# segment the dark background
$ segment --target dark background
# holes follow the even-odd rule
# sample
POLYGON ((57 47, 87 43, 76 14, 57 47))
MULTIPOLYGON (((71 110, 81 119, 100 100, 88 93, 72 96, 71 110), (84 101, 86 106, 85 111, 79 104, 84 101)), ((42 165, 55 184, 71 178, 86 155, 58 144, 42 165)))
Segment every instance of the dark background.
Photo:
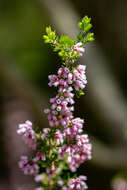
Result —
POLYGON ((17 163, 21 154, 29 154, 29 151, 21 139, 16 133, 18 123, 23 122, 28 119, 33 121, 34 125, 39 125, 40 129, 44 127, 48 124, 47 120, 43 114, 43 109, 48 106, 48 99, 55 90, 48 87, 48 74, 55 73, 60 64, 60 58, 52 50, 48 45, 44 44, 42 37, 45 31, 46 26, 51 25, 57 30, 59 34, 67 32, 71 35, 76 33, 75 29, 67 26, 68 21, 74 26, 83 16, 88 15, 92 20, 93 28, 92 30, 95 34, 95 42, 91 44, 83 58, 81 58, 81 63, 86 64, 87 68, 88 85, 86 89, 86 95, 76 102, 75 115, 85 119, 86 130, 93 144, 93 159, 80 167, 78 172, 88 176, 88 180, 89 190, 107 190, 111 189, 111 183, 112 179, 116 174, 124 172, 126 176, 127 166, 127 85, 126 79, 127 71, 127 0, 118 1, 100 0, 38 0, 0 0, 0 190, 33 190, 34 184, 31 178, 22 174, 18 168, 17 163))

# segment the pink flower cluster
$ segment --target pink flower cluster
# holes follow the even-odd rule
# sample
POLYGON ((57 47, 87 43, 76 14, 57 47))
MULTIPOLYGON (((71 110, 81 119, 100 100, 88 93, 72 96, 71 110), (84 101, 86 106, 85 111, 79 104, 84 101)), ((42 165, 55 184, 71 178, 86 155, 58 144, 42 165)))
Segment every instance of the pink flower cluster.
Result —
POLYGON ((58 75, 50 75, 49 77, 50 83, 49 81, 49 86, 58 86, 58 93, 55 98, 51 98, 50 101, 51 105, 49 109, 45 109, 44 112, 49 115, 48 116, 49 124, 51 127, 57 127, 61 126, 64 128, 61 130, 56 130, 55 137, 56 141, 58 145, 61 144, 61 146, 58 151, 58 153, 61 159, 63 159, 67 154, 67 162, 71 171, 75 173, 76 170, 80 165, 82 163, 86 160, 91 159, 91 145, 89 142, 88 136, 86 135, 82 135, 83 130, 83 126, 84 120, 83 120, 79 118, 74 118, 73 114, 74 108, 72 105, 75 103, 74 100, 74 95, 73 90, 77 91, 84 88, 87 82, 85 72, 86 67, 82 65, 78 65, 78 66, 71 70, 67 67, 61 68, 58 71, 58 75), (70 145, 69 142, 73 142, 72 141, 76 142, 72 145, 70 145), (68 144, 67 144, 63 142, 68 141, 68 143, 68 144))
POLYGON ((63 185, 62 190, 86 190, 88 188, 85 182, 83 182, 87 179, 86 178, 85 176, 79 176, 78 178, 74 178, 69 181, 67 185, 68 186, 64 186, 63 185))
MULTIPOLYGON (((83 134, 83 128, 84 120, 78 118, 74 118, 73 112, 74 110, 73 104, 75 103, 74 96, 75 92, 84 89, 87 83, 85 72, 86 67, 82 65, 79 65, 73 68, 67 67, 59 68, 57 75, 50 75, 49 77, 50 83, 49 81, 49 86, 53 86, 57 87, 58 93, 54 98, 50 98, 50 108, 45 109, 44 112, 47 114, 50 128, 44 128, 41 134, 37 134, 32 128, 32 124, 30 121, 26 121, 24 124, 20 124, 17 133, 22 136, 26 143, 35 151, 34 157, 29 161, 27 156, 22 156, 19 162, 19 166, 24 173, 28 175, 35 175, 35 182, 42 182, 43 178, 43 175, 39 175, 40 166, 39 163, 46 163, 49 153, 46 153, 46 148, 43 152, 43 143, 49 147, 50 145, 50 137, 55 139, 55 146, 56 150, 55 151, 58 155, 57 159, 60 161, 66 159, 68 166, 72 172, 75 172, 78 167, 85 161, 91 159, 91 145, 89 142, 88 135, 83 134), (37 137, 39 135, 39 142, 37 137), (52 137, 49 135, 52 134, 52 137)), ((58 180, 58 185, 62 184, 61 185, 62 190, 84 190, 88 188, 85 182, 86 178, 85 176, 79 176, 78 178, 74 178, 69 181, 66 186, 62 180, 58 180)), ((54 162, 54 165, 49 166, 47 165, 45 169, 46 174, 49 180, 61 170, 61 168, 57 167, 57 163, 54 162), (52 169, 53 166, 56 169, 52 169)), ((75 51, 82 53, 80 47, 77 43, 77 51, 75 46, 75 51)), ((42 186, 35 189, 38 190, 43 190, 42 186)))
POLYGON ((32 128, 32 122, 30 121, 26 121, 25 123, 21 124, 19 124, 19 130, 18 128, 17 133, 23 137, 23 141, 24 140, 27 145, 28 143, 28 146, 32 148, 34 151, 36 148, 36 140, 35 136, 36 136, 35 132, 32 128))
POLYGON ((44 112, 48 114, 49 125, 52 127, 55 126, 68 126, 70 119, 72 119, 73 118, 72 113, 73 110, 74 112, 74 107, 70 105, 74 104, 74 102, 73 98, 74 94, 72 92, 71 94, 72 88, 68 87, 69 88, 64 89, 64 92, 60 92, 55 98, 52 98, 50 99, 51 107, 50 109, 45 109, 44 112))
POLYGON ((83 65, 78 65, 77 67, 70 71, 70 69, 66 67, 62 68, 59 69, 57 74, 59 75, 49 75, 49 79, 51 81, 48 83, 50 87, 51 86, 56 86, 54 87, 60 86, 59 92, 60 91, 61 91, 67 87, 71 85, 72 86, 74 86, 74 88, 77 92, 80 89, 86 88, 85 87, 87 83, 85 72, 86 67, 83 65))
POLYGON ((59 150, 59 151, 61 158, 64 158, 65 155, 68 155, 68 157, 67 161, 69 165, 71 171, 73 172, 77 171, 76 170, 80 165, 81 164, 85 161, 89 159, 91 159, 91 144, 89 142, 88 136, 86 135, 77 135, 76 138, 76 143, 73 145, 68 145, 64 144, 59 150))
POLYGON ((72 119, 69 124, 70 127, 65 128, 63 133, 65 137, 69 139, 73 139, 76 135, 82 133, 83 131, 83 126, 84 120, 83 120, 79 118, 74 118, 76 119, 72 119))
POLYGON ((27 156, 21 156, 21 158, 18 164, 19 164, 19 168, 23 171, 25 175, 37 175, 39 170, 39 167, 33 160, 30 164, 30 161, 29 161, 27 156))
POLYGON ((39 160, 45 161, 46 159, 45 154, 43 153, 37 152, 35 158, 34 158, 31 160, 29 160, 27 156, 21 156, 19 163, 18 161, 19 167, 22 171, 23 171, 25 175, 32 175, 36 176, 37 175, 39 171, 39 167, 37 163, 38 159, 39 160))
POLYGON ((69 124, 72 119, 74 118, 72 112, 74 111, 74 107, 72 105, 75 103, 73 97, 74 99, 74 93, 71 92, 74 90, 78 91, 81 89, 85 88, 85 86, 87 83, 85 72, 86 67, 82 65, 78 65, 76 68, 71 71, 70 70, 70 69, 66 67, 64 68, 60 68, 58 71, 58 76, 54 75, 50 75, 49 78, 50 79, 49 86, 59 86, 58 91, 58 95, 57 93, 56 97, 50 99, 51 107, 50 109, 45 109, 44 112, 48 114, 49 125, 52 127, 55 126, 59 126, 68 127, 69 124))

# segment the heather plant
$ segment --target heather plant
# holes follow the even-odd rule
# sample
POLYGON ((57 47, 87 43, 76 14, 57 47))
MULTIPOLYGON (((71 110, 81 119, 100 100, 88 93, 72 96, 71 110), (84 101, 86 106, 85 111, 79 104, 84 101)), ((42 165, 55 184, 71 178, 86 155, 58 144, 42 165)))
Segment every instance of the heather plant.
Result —
POLYGON ((85 74, 86 66, 77 64, 77 59, 82 56, 85 51, 85 47, 86 43, 94 40, 93 33, 89 32, 92 26, 90 22, 92 20, 86 16, 85 16, 79 24, 80 33, 77 36, 76 41, 67 36, 63 35, 59 37, 57 36, 56 32, 51 29, 51 27, 46 27, 46 33, 43 37, 45 42, 51 45, 54 51, 58 53, 62 61, 61 65, 56 74, 49 75, 49 81, 48 85, 56 88, 56 96, 51 98, 50 99, 50 107, 43 110, 47 115, 49 123, 49 127, 43 128, 43 130, 39 130, 37 127, 32 128, 32 121, 27 121, 19 126, 17 133, 22 136, 27 145, 33 150, 32 156, 29 158, 26 156, 22 156, 19 162, 19 166, 22 171, 27 175, 34 175, 35 181, 40 183, 39 187, 35 190, 55 190, 59 188, 63 190, 83 190, 87 189, 86 176, 80 175, 78 178, 77 174, 73 174, 81 164, 87 160, 91 159, 91 145, 87 134, 83 134, 83 126, 84 120, 77 117, 75 118, 73 113, 74 111, 74 106, 73 106, 75 102, 74 97, 79 97, 84 94, 84 89, 87 83, 86 75, 85 74))

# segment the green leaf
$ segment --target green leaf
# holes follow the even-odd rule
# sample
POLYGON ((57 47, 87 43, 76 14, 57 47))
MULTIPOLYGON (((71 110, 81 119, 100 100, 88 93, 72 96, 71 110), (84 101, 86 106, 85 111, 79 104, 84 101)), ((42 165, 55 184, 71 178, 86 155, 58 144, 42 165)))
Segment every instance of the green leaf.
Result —
POLYGON ((89 42, 94 41, 94 33, 88 33, 86 37, 86 41, 89 42))
POLYGON ((80 32, 77 36, 77 40, 80 41, 82 41, 82 34, 80 32))
POLYGON ((92 27, 92 26, 91 22, 90 24, 91 18, 89 18, 86 16, 82 19, 81 23, 80 21, 78 25, 80 29, 81 30, 85 32, 85 33, 89 31, 92 27))
POLYGON ((67 36, 63 35, 62 35, 59 40, 59 42, 60 46, 65 47, 69 46, 73 46, 74 44, 74 40, 67 36))
POLYGON ((49 34, 50 34, 51 30, 52 31, 50 26, 48 27, 46 27, 46 33, 49 34))
POLYGON ((50 40, 48 36, 47 35, 43 35, 43 40, 44 38, 45 43, 50 43, 50 40))
POLYGON ((85 94, 83 90, 81 88, 80 90, 76 92, 76 94, 77 98, 78 98, 83 95, 85 94))
POLYGON ((54 30, 53 32, 50 26, 48 27, 46 27, 46 34, 48 35, 43 35, 43 39, 45 40, 45 43, 49 43, 53 45, 53 46, 57 43, 58 37, 57 38, 56 34, 54 30))

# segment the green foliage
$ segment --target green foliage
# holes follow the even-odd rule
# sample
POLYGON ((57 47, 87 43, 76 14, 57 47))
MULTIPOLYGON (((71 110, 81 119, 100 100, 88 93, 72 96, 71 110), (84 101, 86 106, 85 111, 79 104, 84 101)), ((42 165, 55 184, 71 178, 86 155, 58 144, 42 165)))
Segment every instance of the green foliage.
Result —
POLYGON ((92 24, 90 23, 91 19, 86 16, 85 16, 79 24, 80 32, 77 36, 77 41, 75 41, 69 37, 64 35, 63 35, 59 38, 56 34, 56 32, 52 30, 50 26, 48 27, 46 27, 46 35, 43 35, 43 36, 45 43, 49 43, 54 49, 55 52, 58 52, 58 54, 61 58, 63 62, 63 64, 68 63, 74 63, 79 56, 80 56, 79 52, 74 50, 74 46, 79 42, 82 42, 82 48, 84 48, 85 44, 94 40, 94 34, 89 32, 89 31, 92 27, 92 24))
POLYGON ((75 41, 69 37, 64 35, 62 35, 59 39, 56 35, 55 31, 53 31, 52 32, 51 27, 46 27, 46 35, 43 35, 43 37, 45 41, 45 43, 47 43, 51 44, 54 49, 54 51, 57 51, 55 52, 59 51, 58 54, 62 59, 64 61, 72 61, 72 60, 77 58, 77 54, 75 54, 74 50, 73 52, 73 47, 75 43, 75 41))
POLYGON ((87 32, 92 28, 92 24, 90 23, 91 19, 92 18, 88 18, 86 15, 82 20, 83 21, 79 22, 78 27, 79 25, 80 30, 86 33, 87 32))
POLYGON ((95 41, 94 40, 94 33, 88 33, 86 37, 86 41, 89 42, 95 41))
POLYGON ((43 35, 43 37, 45 41, 45 43, 50 43, 48 44, 56 45, 57 41, 57 37, 55 31, 52 31, 50 26, 48 27, 46 27, 46 35, 43 35))
POLYGON ((69 48, 73 47, 74 43, 75 45, 75 41, 69 37, 64 35, 62 35, 59 40, 60 47, 61 49, 64 48, 68 48, 71 47, 69 48))
POLYGON ((85 95, 84 91, 81 89, 80 90, 76 92, 76 97, 78 98, 83 95, 85 95))
POLYGON ((90 42, 94 41, 94 34, 88 31, 92 28, 92 24, 90 23, 91 19, 92 18, 88 18, 86 15, 78 25, 81 31, 77 36, 77 40, 82 42, 84 45, 88 42, 90 42))
POLYGON ((74 57, 73 52, 73 47, 75 42, 74 41, 74 40, 67 36, 62 35, 59 40, 59 55, 64 61, 69 60, 70 62, 73 58, 74 57))

